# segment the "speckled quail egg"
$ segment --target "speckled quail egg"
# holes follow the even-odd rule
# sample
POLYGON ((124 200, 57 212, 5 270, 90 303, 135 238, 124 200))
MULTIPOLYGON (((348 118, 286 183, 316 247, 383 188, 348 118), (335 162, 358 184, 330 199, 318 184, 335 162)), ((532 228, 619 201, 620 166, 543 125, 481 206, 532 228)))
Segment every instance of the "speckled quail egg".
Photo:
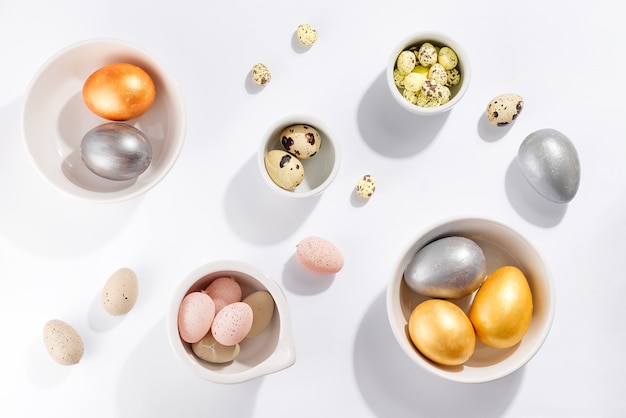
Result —
POLYGON ((420 64, 424 66, 429 67, 436 63, 438 59, 438 54, 437 50, 434 45, 428 42, 424 42, 419 48, 417 55, 420 64))
POLYGON ((376 189, 376 180, 373 176, 368 174, 360 178, 357 184, 356 188, 356 192, 358 196, 365 199, 369 199, 372 196, 376 189))
POLYGON ((314 156, 319 151, 322 140, 320 133, 312 126, 304 124, 298 124, 287 127, 283 130, 280 136, 280 142, 284 149, 290 153, 301 159, 306 159, 314 156))
POLYGON ((271 73, 269 69, 265 64, 261 63, 256 63, 253 67, 251 75, 252 79, 254 83, 260 86, 264 86, 271 81, 271 73))
POLYGON ((522 97, 516 94, 510 93, 506 93, 493 98, 489 103, 486 110, 486 115, 490 123, 496 126, 505 126, 514 122, 521 112, 524 106, 524 102, 522 97))
POLYGON ((270 150, 265 156, 264 161, 265 167, 269 176, 274 183, 281 188, 290 191, 295 189, 304 180, 304 168, 301 162, 294 156, 286 151, 278 150, 270 150))
POLYGON ((410 73, 414 68, 416 64, 416 55, 410 51, 406 50, 401 52, 398 56, 396 63, 397 68, 401 74, 406 75, 410 73))

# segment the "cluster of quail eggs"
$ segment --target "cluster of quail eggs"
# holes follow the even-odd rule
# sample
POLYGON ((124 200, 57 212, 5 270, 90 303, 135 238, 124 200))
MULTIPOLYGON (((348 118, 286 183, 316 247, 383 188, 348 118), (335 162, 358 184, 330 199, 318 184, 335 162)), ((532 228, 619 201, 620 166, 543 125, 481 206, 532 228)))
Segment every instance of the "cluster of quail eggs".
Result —
POLYGON ((285 190, 292 191, 304 181, 304 167, 301 160, 312 158, 317 154, 321 146, 322 138, 320 134, 316 128, 310 125, 304 124, 296 124, 287 127, 282 131, 279 138, 279 142, 282 149, 274 149, 267 152, 264 158, 264 164, 268 174, 271 179, 276 185, 285 190))
POLYGON ((82 161, 89 170, 100 177, 111 180, 120 181, 135 179, 147 169, 152 159, 152 147, 146 135, 127 121, 137 118, 146 112, 153 104, 156 94, 155 82, 143 68, 127 63, 113 63, 105 66, 92 73, 83 84, 82 94, 85 105, 96 115, 109 121, 89 130, 81 140, 80 148, 82 161))
POLYGON ((403 50, 397 57, 393 73, 395 83, 405 99, 415 105, 422 107, 437 107, 450 101, 452 95, 450 88, 460 83, 461 73, 458 66, 459 60, 455 51, 447 46, 439 47, 430 42, 425 42, 419 45, 415 45, 403 50))

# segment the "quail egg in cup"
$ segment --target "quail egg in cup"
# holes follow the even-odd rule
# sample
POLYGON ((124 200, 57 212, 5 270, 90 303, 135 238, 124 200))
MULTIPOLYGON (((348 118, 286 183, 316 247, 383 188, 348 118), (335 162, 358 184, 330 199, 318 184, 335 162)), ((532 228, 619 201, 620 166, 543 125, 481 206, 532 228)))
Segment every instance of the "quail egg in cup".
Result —
POLYGON ((169 340, 176 356, 185 368, 200 378, 217 383, 230 384, 240 383, 288 368, 295 363, 295 346, 288 303, 279 285, 261 270, 247 263, 236 260, 220 260, 207 263, 190 272, 180 283, 172 296, 168 310, 166 323, 169 340), (214 340, 219 338, 217 333, 210 329, 206 334, 209 339, 215 336, 205 348, 211 351, 210 355, 220 355, 219 350, 227 351, 231 348, 237 352, 230 358, 215 361, 200 354, 194 345, 184 340, 180 323, 183 301, 189 295, 210 297, 206 294, 213 294, 213 300, 218 301, 209 286, 220 280, 237 284, 241 291, 236 295, 243 301, 227 304, 212 317, 214 327, 222 311, 226 311, 228 306, 237 307, 248 304, 252 309, 254 318, 252 327, 246 337, 235 345, 230 342, 226 345, 216 344, 214 340), (264 310, 255 296, 264 293, 272 303, 269 312, 266 308, 263 316, 267 318, 261 330, 256 326, 257 312, 264 310))
MULTIPOLYGON (((138 47, 122 41, 110 39, 93 39, 70 45, 54 55, 37 71, 26 92, 21 114, 22 134, 30 159, 41 174, 57 189, 71 196, 97 202, 119 202, 139 196, 157 185, 168 173, 175 163, 183 146, 186 124, 186 114, 183 100, 177 82, 162 64, 149 53, 138 47), (151 79, 150 89, 154 88, 154 96, 148 97, 141 112, 132 113, 122 122, 141 132, 149 142, 150 155, 143 157, 144 166, 131 179, 124 176, 128 172, 114 173, 115 165, 102 160, 102 155, 90 155, 84 161, 81 152, 81 142, 94 128, 109 123, 118 123, 106 112, 94 113, 90 101, 85 99, 83 89, 92 75, 120 62, 151 79), (106 177, 97 174, 88 167, 89 162, 108 171, 106 177)), ((103 149, 92 144, 87 148, 93 152, 103 149)), ((131 136, 127 135, 121 139, 125 144, 131 136)), ((121 155, 122 159, 129 156, 121 155)))
POLYGON ((294 114, 283 117, 272 124, 262 138, 257 154, 257 160, 261 176, 266 184, 273 190, 281 195, 296 198, 304 198, 318 195, 333 182, 338 172, 340 164, 340 149, 337 138, 327 125, 322 121, 314 116, 302 114, 294 114))
POLYGON ((393 49, 387 62, 386 75, 387 84, 393 99, 403 108, 414 114, 424 116, 437 115, 448 111, 458 103, 464 95, 469 87, 471 76, 471 69, 469 59, 463 47, 450 37, 442 33, 434 32, 418 32, 403 38, 393 49))
MULTIPOLYGON (((553 282, 546 262, 528 240, 507 225, 493 220, 478 218, 455 218, 438 223, 423 230, 402 250, 392 270, 386 296, 387 314, 393 334, 402 351, 418 366, 430 373, 452 381, 464 383, 481 383, 495 380, 511 374, 529 362, 542 346, 549 333, 555 312, 555 291, 553 282), (444 305, 436 307, 441 311, 452 312, 455 316, 460 312, 463 319, 462 326, 470 322, 472 306, 478 293, 485 287, 490 275, 503 267, 518 272, 522 272, 526 279, 532 296, 532 315, 527 330, 519 342, 505 348, 494 348, 488 340, 486 344, 477 336, 471 335, 469 350, 464 352, 465 358, 455 364, 446 364, 418 349, 411 326, 412 314, 436 301, 444 305), (427 297, 413 290, 411 280, 404 276, 411 271, 406 268, 420 251, 429 244, 447 237, 463 237, 473 241, 481 248, 486 261, 487 275, 481 287, 475 292, 467 296, 454 299, 427 297)), ((476 323, 472 322, 468 332, 473 333, 472 325, 478 330, 476 323)), ((452 318, 449 313, 445 318, 452 318)))

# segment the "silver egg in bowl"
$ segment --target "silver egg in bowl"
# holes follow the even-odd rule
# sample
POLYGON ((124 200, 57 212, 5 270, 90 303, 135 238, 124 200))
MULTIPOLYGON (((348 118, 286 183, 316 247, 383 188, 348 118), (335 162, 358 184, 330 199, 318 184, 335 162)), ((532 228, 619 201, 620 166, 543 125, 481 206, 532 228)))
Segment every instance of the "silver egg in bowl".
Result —
POLYGON ((87 132, 81 142, 81 158, 89 170, 104 178, 119 181, 135 179, 147 169, 152 159, 152 148, 148 139, 140 130, 126 123, 113 122, 100 125, 87 132))
POLYGON ((141 48, 124 41, 109 39, 93 39, 79 42, 62 49, 45 62, 36 73, 27 89, 21 111, 22 136, 30 159, 35 167, 54 188, 70 196, 98 203, 116 203, 137 197, 155 187, 170 171, 176 162, 184 144, 186 125, 186 110, 178 83, 155 57, 141 48), (127 180, 112 180, 96 174, 89 169, 81 157, 81 142, 87 132, 109 121, 98 116, 88 109, 83 99, 82 92, 85 81, 98 69, 117 62, 126 62, 140 67, 150 75, 155 84, 156 96, 151 107, 142 115, 126 122, 142 132, 150 140, 151 156, 149 167, 138 176, 127 180))

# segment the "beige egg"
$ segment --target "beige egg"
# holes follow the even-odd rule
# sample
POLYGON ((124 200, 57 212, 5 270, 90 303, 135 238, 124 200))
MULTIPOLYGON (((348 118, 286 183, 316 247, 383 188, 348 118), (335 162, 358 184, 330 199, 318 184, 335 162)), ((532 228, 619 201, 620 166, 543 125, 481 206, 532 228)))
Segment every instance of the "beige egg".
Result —
POLYGON ((251 329, 248 333, 247 338, 252 338, 259 335, 267 328, 273 317, 275 305, 275 303, 271 295, 266 291, 261 290, 253 293, 244 298, 243 302, 247 304, 252 308, 253 314, 253 321, 251 329))
POLYGON ((106 282, 102 291, 101 300, 102 305, 106 312, 114 316, 123 315, 129 312, 134 306, 138 296, 138 281, 135 272, 128 268, 121 268, 113 273, 106 282))
POLYGON ((294 190, 304 180, 304 168, 301 162, 296 157, 285 151, 279 150, 272 150, 267 153, 264 160, 265 167, 269 176, 276 185, 286 190, 294 190))
POLYGON ((43 332, 44 344, 48 352, 54 361, 62 365, 70 365, 77 364, 82 358, 84 351, 84 345, 82 339, 77 331, 68 324, 63 321, 56 319, 48 321, 45 325, 43 332))
POLYGON ((210 332, 201 339, 201 340, 191 344, 192 350, 196 356, 203 360, 213 363, 218 363, 218 364, 230 362, 238 356, 240 352, 240 345, 238 344, 228 346, 218 343, 210 332))

